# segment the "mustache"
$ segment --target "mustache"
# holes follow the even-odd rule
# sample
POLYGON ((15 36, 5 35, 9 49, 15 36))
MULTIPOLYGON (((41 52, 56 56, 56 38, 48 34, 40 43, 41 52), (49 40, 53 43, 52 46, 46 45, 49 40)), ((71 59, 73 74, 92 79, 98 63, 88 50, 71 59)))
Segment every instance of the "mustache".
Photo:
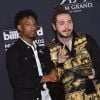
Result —
POLYGON ((70 29, 66 29, 64 30, 61 31, 64 32, 73 31, 70 29))

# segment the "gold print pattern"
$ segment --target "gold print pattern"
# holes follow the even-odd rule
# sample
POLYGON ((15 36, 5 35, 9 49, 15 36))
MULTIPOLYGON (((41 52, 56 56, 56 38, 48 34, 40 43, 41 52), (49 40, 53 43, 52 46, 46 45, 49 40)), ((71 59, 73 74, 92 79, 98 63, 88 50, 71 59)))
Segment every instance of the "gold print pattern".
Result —
POLYGON ((64 78, 65 77, 62 82, 65 84, 66 82, 65 89, 66 89, 68 90, 64 90, 68 92, 69 90, 69 92, 73 89, 71 88, 76 88, 79 87, 83 82, 84 84, 84 79, 79 79, 81 78, 77 79, 76 77, 76 80, 73 76, 78 73, 81 77, 86 77, 92 73, 92 62, 90 56, 88 52, 85 48, 85 47, 87 43, 87 41, 85 35, 81 36, 78 36, 80 37, 76 38, 75 42, 74 46, 75 44, 75 48, 74 48, 76 52, 76 57, 72 58, 69 58, 65 61, 64 66, 64 70, 68 70, 70 71, 66 71, 64 74, 64 78), (70 80, 71 80, 69 85, 68 82, 69 84, 69 79, 70 80), (69 86, 70 88, 68 88, 69 86))
MULTIPOLYGON (((84 35, 80 35, 80 33, 79 33, 77 38, 75 40, 74 45, 74 49, 76 52, 76 56, 74 57, 70 57, 69 53, 68 53, 67 49, 64 50, 64 54, 68 55, 69 56, 66 60, 63 65, 63 69, 62 67, 63 72, 60 78, 61 78, 62 83, 64 84, 65 92, 66 93, 65 96, 65 100, 91 100, 89 99, 94 100, 99 100, 100 98, 100 84, 95 87, 97 87, 97 91, 96 95, 95 93, 90 95, 86 95, 84 91, 85 91, 85 88, 80 88, 85 82, 85 81, 84 77, 88 77, 87 76, 92 74, 92 61, 88 52, 85 47, 86 47, 87 43, 86 36, 84 35), (77 77, 78 76, 80 77, 77 77)), ((52 44, 50 48, 51 59, 54 63, 55 61, 57 62, 59 50, 59 47, 60 45, 53 42, 53 46, 52 44)))

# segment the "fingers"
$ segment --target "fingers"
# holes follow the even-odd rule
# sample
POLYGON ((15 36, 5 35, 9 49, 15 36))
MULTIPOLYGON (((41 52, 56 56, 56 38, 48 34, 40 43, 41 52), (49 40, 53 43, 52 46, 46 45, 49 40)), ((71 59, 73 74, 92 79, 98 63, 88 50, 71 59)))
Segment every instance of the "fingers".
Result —
POLYGON ((64 54, 65 45, 63 45, 63 49, 60 45, 59 52, 59 56, 65 55, 64 54))
POLYGON ((44 76, 43 76, 41 80, 41 83, 52 82, 57 82, 58 78, 59 77, 55 74, 49 74, 44 76))
POLYGON ((90 79, 94 79, 95 77, 95 71, 92 67, 92 75, 89 75, 88 78, 90 79))
POLYGON ((46 77, 50 80, 47 82, 55 82, 59 79, 57 79, 57 76, 56 76, 51 75, 51 76, 46 77))
POLYGON ((58 60, 58 63, 64 63, 67 57, 68 56, 62 56, 64 57, 60 57, 58 60))
POLYGON ((65 44, 64 44, 62 49, 62 53, 63 52, 65 48, 65 44))
POLYGON ((64 47, 60 47, 59 50, 58 59, 58 63, 64 63, 66 59, 67 57, 68 59, 68 55, 66 55, 65 50, 65 45, 62 46, 64 47))

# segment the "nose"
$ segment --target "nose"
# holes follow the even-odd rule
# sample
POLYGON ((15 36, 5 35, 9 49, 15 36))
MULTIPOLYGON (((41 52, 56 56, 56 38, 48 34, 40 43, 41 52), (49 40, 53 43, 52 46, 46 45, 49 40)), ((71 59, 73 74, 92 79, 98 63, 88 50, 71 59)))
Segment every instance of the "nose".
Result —
POLYGON ((68 28, 69 26, 67 22, 65 25, 65 28, 68 28))
POLYGON ((32 23, 31 28, 32 29, 34 29, 32 30, 36 29, 36 25, 33 25, 32 23))

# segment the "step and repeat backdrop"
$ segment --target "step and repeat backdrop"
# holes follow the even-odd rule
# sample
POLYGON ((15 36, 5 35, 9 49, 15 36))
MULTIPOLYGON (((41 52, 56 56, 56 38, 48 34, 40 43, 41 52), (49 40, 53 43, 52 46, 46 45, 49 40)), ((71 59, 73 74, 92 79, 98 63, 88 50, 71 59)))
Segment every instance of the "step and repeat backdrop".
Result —
POLYGON ((12 89, 10 85, 7 73, 5 59, 5 53, 6 51, 19 37, 18 33, 16 29, 14 29, 14 17, 16 13, 20 10, 27 9, 32 9, 36 12, 38 16, 38 20, 37 33, 38 36, 36 40, 36 43, 41 46, 46 46, 51 41, 54 36, 51 26, 52 15, 54 10, 54 7, 57 5, 62 5, 64 6, 66 10, 68 10, 72 13, 74 20, 74 27, 77 32, 80 32, 89 34, 95 38, 99 46, 100 46, 100 7, 100 0, 15 0, 0 0, 0 100, 13 100, 12 97, 12 89))

